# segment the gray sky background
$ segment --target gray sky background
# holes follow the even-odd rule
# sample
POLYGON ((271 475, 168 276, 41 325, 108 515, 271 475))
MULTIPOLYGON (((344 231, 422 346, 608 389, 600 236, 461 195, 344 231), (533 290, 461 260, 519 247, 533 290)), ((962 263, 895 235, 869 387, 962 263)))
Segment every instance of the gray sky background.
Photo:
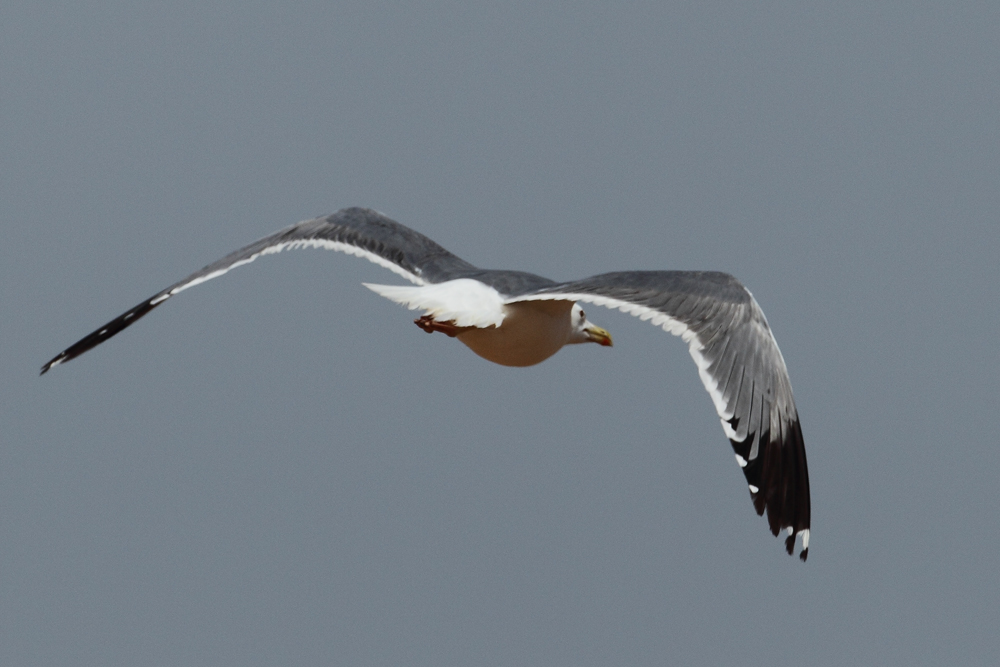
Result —
POLYGON ((1000 505, 997 431, 1000 253, 1000 5, 992 3, 571 3, 91 2, 10 2, 0 12, 0 338, 0 663, 7 665, 308 665, 998 664, 1000 505), (493 366, 444 336, 421 333, 409 313, 359 286, 362 281, 398 282, 393 274, 355 258, 312 250, 270 257, 186 293, 107 344, 39 379, 38 367, 73 341, 189 272, 279 227, 350 205, 375 207, 481 267, 525 269, 559 280, 624 269, 715 269, 738 275, 762 304, 788 364, 806 439, 814 505, 809 563, 789 558, 753 511, 742 477, 684 344, 643 322, 592 306, 587 314, 614 334, 616 347, 579 346, 523 371, 493 366))

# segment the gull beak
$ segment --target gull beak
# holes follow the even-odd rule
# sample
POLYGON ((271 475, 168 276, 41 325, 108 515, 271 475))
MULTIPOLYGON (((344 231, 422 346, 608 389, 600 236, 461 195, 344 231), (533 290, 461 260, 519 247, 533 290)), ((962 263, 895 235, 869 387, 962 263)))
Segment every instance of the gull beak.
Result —
POLYGON ((612 346, 613 344, 611 336, 608 331, 600 327, 593 325, 586 327, 585 332, 590 341, 598 343, 603 346, 612 346))

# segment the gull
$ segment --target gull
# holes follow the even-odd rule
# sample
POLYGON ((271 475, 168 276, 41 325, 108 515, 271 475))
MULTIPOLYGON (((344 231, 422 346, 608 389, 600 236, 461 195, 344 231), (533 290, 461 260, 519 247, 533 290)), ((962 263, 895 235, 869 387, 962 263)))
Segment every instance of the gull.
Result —
POLYGON ((571 282, 559 282, 521 271, 480 269, 454 255, 427 237, 371 209, 347 208, 327 216, 297 223, 231 253, 148 298, 67 348, 41 367, 42 374, 106 341, 179 293, 265 255, 298 248, 324 248, 362 257, 408 280, 412 285, 364 285, 379 295, 424 314, 413 322, 427 333, 440 332, 457 339, 486 361, 519 368, 539 364, 566 345, 588 343, 612 346, 611 334, 588 320, 580 302, 619 310, 654 324, 685 341, 743 473, 757 515, 767 514, 768 526, 775 537, 787 530, 786 552, 793 555, 796 539, 801 538, 800 560, 807 559, 810 530, 810 495, 804 442, 785 362, 763 313, 752 294, 731 274, 705 271, 630 271, 606 273, 571 282))

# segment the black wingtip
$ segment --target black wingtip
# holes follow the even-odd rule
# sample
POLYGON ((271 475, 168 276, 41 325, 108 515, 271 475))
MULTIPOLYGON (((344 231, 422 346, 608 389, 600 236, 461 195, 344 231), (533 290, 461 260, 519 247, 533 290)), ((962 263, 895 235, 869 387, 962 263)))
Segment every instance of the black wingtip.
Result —
MULTIPOLYGON (((794 413, 789 419, 779 416, 776 430, 765 429, 759 437, 750 432, 743 441, 730 440, 750 489, 751 500, 757 515, 767 514, 768 527, 774 536, 779 536, 783 530, 791 530, 785 545, 788 554, 793 556, 795 539, 810 527, 810 502, 808 474, 804 444, 799 419, 794 413), (750 459, 755 442, 759 449, 757 455, 750 459)), ((733 431, 738 427, 738 420, 729 420, 733 431)))
POLYGON ((63 361, 66 353, 61 353, 42 366, 39 375, 41 376, 45 374, 53 367, 57 365, 63 361))
MULTIPOLYGON (((785 545, 788 555, 793 555, 796 538, 797 534, 793 533, 786 538, 785 545)), ((803 562, 807 561, 808 551, 808 546, 804 546, 799 555, 799 559, 803 562)), ((808 541, 806 537, 803 537, 804 542, 808 541)))
POLYGON ((81 339, 65 350, 41 367, 40 375, 44 375, 48 370, 62 363, 69 361, 100 344, 133 324, 146 314, 169 298, 169 292, 163 291, 141 303, 81 339))

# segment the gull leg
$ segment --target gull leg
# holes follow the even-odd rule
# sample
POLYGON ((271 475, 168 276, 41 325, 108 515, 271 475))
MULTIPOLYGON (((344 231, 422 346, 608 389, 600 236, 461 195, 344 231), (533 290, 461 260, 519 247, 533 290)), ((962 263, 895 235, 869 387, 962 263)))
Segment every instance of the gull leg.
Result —
POLYGON ((428 333, 433 333, 436 331, 443 333, 450 337, 454 337, 472 327, 458 327, 452 321, 446 322, 439 322, 435 320, 429 315, 424 315, 419 318, 414 320, 414 324, 423 330, 428 333))

